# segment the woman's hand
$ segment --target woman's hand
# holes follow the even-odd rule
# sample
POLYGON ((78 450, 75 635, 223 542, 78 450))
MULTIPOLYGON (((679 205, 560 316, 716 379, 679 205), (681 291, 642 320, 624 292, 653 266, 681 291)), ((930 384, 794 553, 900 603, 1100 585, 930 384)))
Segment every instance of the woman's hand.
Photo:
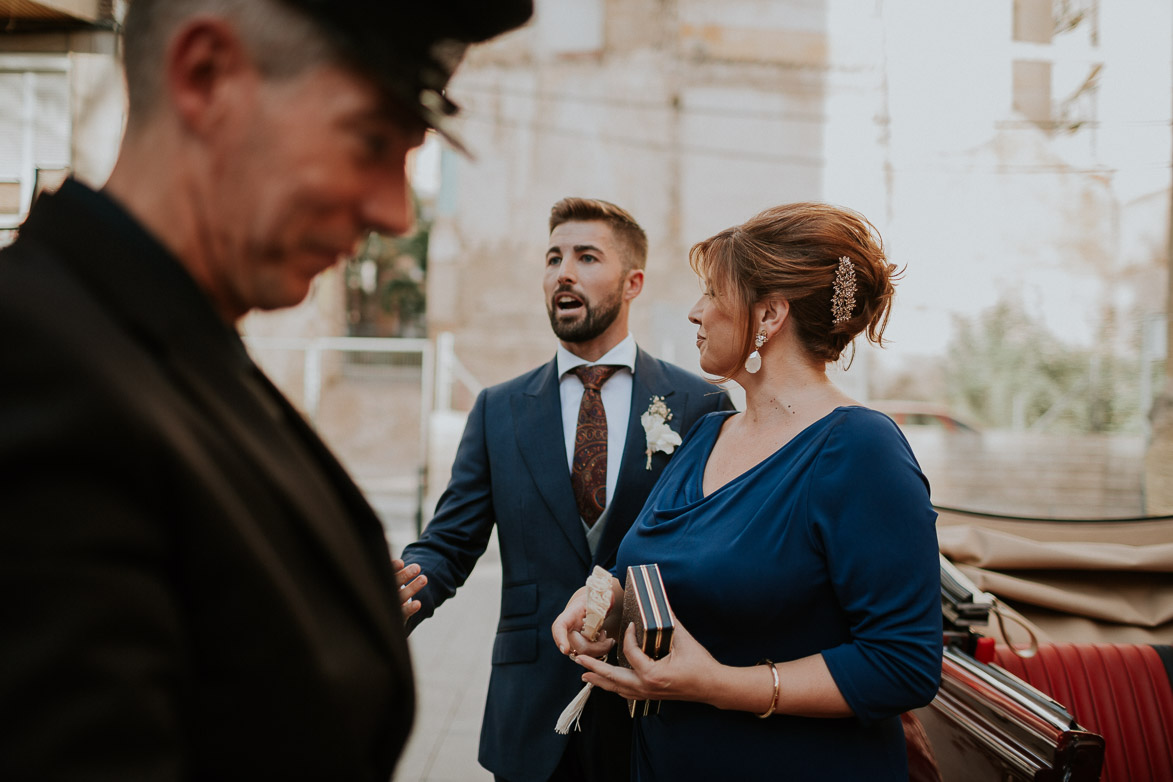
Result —
POLYGON ((416 564, 405 566, 401 559, 393 559, 392 563, 401 604, 402 617, 405 622, 421 608, 422 604, 413 598, 427 583, 427 577, 422 575, 420 566, 416 564))
POLYGON ((634 626, 629 626, 623 639, 623 651, 632 668, 613 666, 586 655, 577 656, 576 662, 587 670, 582 680, 626 698, 640 700, 682 700, 712 703, 711 695, 722 669, 727 668, 715 660, 675 618, 670 654, 658 660, 652 660, 639 649, 634 626))
POLYGON ((854 713, 843 697, 820 653, 774 665, 759 664, 742 667, 725 665, 715 660, 675 617, 671 653, 659 660, 652 660, 639 649, 634 627, 629 627, 622 640, 624 653, 631 668, 613 666, 587 656, 579 655, 575 661, 586 670, 583 681, 633 700, 680 700, 705 703, 721 709, 745 711, 758 715, 769 713, 816 717, 849 717, 854 713), (771 668, 778 672, 777 686, 771 668))
MULTIPOLYGON (((561 653, 574 659, 580 655, 595 657, 604 657, 614 645, 614 641, 609 635, 606 628, 615 623, 610 620, 617 614, 613 610, 609 612, 603 628, 595 641, 588 641, 581 633, 586 613, 587 601, 587 589, 584 585, 572 595, 565 609, 554 621, 551 628, 553 639, 561 653)), ((612 607, 617 604, 614 598, 614 587, 618 582, 613 580, 612 607)))

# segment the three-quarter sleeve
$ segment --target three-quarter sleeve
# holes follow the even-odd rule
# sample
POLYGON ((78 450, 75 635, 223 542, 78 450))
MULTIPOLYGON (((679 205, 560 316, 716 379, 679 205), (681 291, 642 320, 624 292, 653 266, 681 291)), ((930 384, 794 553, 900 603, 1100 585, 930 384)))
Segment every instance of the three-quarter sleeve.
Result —
POLYGON ((822 655, 840 691, 859 719, 869 722, 928 704, 934 697, 940 681, 942 650, 939 561, 935 527, 936 515, 930 503, 928 485, 904 437, 887 416, 854 416, 832 430, 821 453, 815 479, 809 485, 808 520, 812 543, 825 557, 834 593, 849 626, 852 640, 824 651, 822 655))

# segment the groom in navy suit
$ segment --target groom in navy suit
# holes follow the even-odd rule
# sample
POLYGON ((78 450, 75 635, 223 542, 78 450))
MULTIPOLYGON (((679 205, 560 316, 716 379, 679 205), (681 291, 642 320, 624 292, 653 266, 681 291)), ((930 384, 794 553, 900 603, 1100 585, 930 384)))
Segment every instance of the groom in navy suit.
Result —
POLYGON ((481 392, 471 410, 446 491, 421 539, 404 549, 405 577, 423 574, 403 590, 409 628, 426 618, 464 583, 497 527, 503 573, 500 617, 492 653, 492 671, 480 742, 479 762, 500 780, 519 782, 626 780, 629 775, 631 723, 624 700, 596 689, 581 719, 582 731, 560 736, 553 728, 562 710, 582 687, 580 670, 557 650, 548 633, 552 622, 595 565, 611 568, 621 539, 640 510, 670 454, 650 448, 640 417, 659 396, 672 414, 669 425, 682 437, 703 414, 733 406, 726 394, 698 377, 640 351, 628 331, 629 306, 642 290, 647 252, 645 232, 625 210, 603 201, 567 197, 553 206, 543 288, 551 325, 560 342, 556 357, 541 367, 481 392))

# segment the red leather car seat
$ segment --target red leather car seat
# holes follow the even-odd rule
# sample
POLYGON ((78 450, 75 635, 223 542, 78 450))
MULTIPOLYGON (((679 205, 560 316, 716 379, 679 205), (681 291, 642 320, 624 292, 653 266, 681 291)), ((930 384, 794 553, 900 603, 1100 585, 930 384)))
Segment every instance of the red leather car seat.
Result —
POLYGON ((1041 644, 1037 656, 1023 660, 1003 645, 995 649, 995 663, 1065 706, 1082 727, 1105 737, 1105 754, 1101 782, 1170 782, 1173 774, 1173 647, 1123 644, 1060 644, 1041 644))

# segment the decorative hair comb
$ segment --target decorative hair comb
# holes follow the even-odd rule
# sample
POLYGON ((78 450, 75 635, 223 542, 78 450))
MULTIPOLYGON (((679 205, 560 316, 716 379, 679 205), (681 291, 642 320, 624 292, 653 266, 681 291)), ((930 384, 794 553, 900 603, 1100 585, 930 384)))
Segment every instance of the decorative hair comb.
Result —
POLYGON ((841 256, 833 284, 833 293, 831 301, 831 311, 834 325, 851 319, 855 304, 856 282, 855 268, 848 256, 841 256))

